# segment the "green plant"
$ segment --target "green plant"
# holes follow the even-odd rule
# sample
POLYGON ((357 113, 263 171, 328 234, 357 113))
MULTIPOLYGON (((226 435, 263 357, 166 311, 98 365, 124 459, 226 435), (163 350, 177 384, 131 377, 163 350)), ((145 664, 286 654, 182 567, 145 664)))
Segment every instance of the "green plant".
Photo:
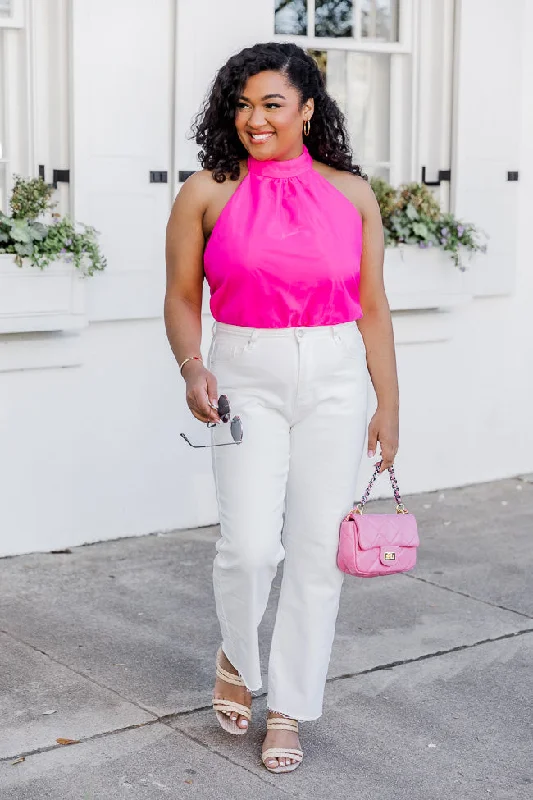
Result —
POLYGON ((414 183, 405 184, 396 189, 380 178, 372 178, 371 183, 381 212, 386 246, 415 245, 424 248, 438 247, 448 252, 455 266, 462 270, 466 269, 461 257, 463 252, 486 252, 486 245, 481 241, 483 233, 472 224, 457 220, 452 214, 442 212, 438 203, 431 191, 424 184, 414 183))
POLYGON ((74 223, 69 217, 52 214, 52 222, 48 224, 36 219, 47 211, 51 211, 55 204, 51 202, 53 188, 44 183, 41 178, 24 180, 16 175, 10 203, 12 215, 8 216, 0 212, 0 254, 13 254, 18 267, 22 267, 25 259, 33 266, 43 269, 52 262, 62 259, 71 263, 85 275, 91 275, 106 268, 106 261, 100 250, 96 231, 93 227, 74 223))
POLYGON ((388 221, 395 210, 397 202, 397 191, 383 179, 378 177, 373 177, 371 180, 371 185, 379 205, 382 219, 384 224, 388 221))
POLYGON ((33 220, 38 218, 43 212, 52 207, 51 198, 54 190, 53 187, 45 183, 42 178, 24 179, 20 176, 14 176, 14 182, 10 202, 11 212, 14 219, 19 219, 33 220))

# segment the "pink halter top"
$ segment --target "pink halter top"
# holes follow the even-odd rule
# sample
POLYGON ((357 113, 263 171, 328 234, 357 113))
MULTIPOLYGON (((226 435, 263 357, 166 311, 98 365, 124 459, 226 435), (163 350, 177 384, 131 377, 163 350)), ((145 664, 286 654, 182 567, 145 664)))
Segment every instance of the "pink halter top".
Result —
POLYGON ((329 325, 352 321, 363 316, 359 300, 359 277, 362 242, 362 221, 359 212, 343 194, 313 168, 312 158, 305 146, 301 156, 286 161, 248 159, 248 172, 221 212, 204 251, 204 270, 211 292, 210 308, 214 319, 220 322, 243 327, 280 328, 329 325))

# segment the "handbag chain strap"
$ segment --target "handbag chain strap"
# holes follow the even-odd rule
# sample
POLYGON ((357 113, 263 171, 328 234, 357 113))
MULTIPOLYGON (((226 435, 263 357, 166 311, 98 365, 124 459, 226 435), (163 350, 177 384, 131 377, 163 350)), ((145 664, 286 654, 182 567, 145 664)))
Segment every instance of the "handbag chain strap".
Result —
MULTIPOLYGON (((396 512, 399 514, 404 514, 409 513, 402 502, 396 477, 393 466, 388 468, 389 475, 397 505, 396 506, 396 512)), ((372 487, 380 473, 379 470, 383 461, 376 462, 376 468, 371 478, 367 488, 360 502, 354 508, 355 513, 362 514, 363 512, 363 508, 369 498, 372 487)))

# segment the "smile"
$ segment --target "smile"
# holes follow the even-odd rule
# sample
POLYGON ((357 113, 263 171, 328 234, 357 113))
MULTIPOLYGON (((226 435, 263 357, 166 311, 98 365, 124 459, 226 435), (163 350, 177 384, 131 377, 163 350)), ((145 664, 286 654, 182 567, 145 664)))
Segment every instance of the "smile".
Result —
POLYGON ((273 132, 267 132, 269 133, 259 134, 248 134, 251 140, 255 143, 259 143, 264 142, 271 138, 274 134, 273 132))

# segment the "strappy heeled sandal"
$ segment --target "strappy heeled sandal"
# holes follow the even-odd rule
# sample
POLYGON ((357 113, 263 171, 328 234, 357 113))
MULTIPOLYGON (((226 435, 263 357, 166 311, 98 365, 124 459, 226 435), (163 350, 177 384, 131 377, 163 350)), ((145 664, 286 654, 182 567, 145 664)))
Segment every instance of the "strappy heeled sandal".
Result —
MULTIPOLYGON (((262 753, 262 760, 265 767, 271 772, 275 773, 290 772, 294 770, 299 766, 303 759, 303 751, 299 749, 281 748, 269 748, 262 753), (278 765, 274 768, 268 766, 266 762, 271 758, 280 759, 288 759, 296 761, 296 763, 283 766, 278 765)), ((267 730, 289 730, 298 733, 298 721, 286 718, 274 717, 267 720, 267 730)))
MULTIPOLYGON (((226 714, 234 712, 245 718, 250 722, 251 720, 251 709, 234 701, 221 698, 213 698, 212 704, 216 714, 217 719, 222 728, 229 733, 235 735, 242 735, 248 732, 248 727, 244 728, 240 728, 237 724, 237 720, 233 720, 226 714)), ((216 658, 216 676, 225 682, 233 685, 245 687, 245 683, 239 675, 233 674, 224 669, 221 664, 222 648, 219 648, 216 658)))

